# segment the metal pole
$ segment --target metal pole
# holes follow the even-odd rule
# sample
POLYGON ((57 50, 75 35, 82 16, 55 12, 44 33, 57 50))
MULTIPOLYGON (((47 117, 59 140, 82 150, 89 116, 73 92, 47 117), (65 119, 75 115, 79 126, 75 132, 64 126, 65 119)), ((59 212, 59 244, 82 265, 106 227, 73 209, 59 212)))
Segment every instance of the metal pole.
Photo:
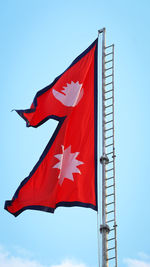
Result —
POLYGON ((107 261, 107 233, 109 232, 109 228, 107 224, 106 223, 106 182, 106 175, 105 170, 106 170, 105 166, 108 162, 108 159, 106 155, 105 146, 105 125, 104 102, 105 84, 105 46, 106 48, 105 41, 105 36, 106 32, 105 28, 102 29, 97 32, 100 34, 102 34, 102 156, 100 159, 100 161, 102 165, 102 223, 100 226, 100 231, 102 235, 102 267, 106 267, 108 266, 107 261))

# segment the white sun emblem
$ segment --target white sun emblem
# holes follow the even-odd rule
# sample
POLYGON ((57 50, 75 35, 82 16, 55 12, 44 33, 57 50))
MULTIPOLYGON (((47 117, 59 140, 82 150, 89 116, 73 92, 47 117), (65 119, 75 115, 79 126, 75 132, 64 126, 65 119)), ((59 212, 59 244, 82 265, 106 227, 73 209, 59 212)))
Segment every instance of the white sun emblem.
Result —
POLYGON ((60 161, 52 168, 56 168, 60 169, 60 172, 58 177, 59 181, 59 183, 61 186, 65 178, 69 179, 70 180, 74 181, 73 174, 73 173, 77 173, 81 174, 80 170, 76 167, 82 164, 84 163, 82 162, 77 160, 76 158, 79 154, 79 152, 71 153, 71 145, 67 148, 65 150, 63 144, 62 147, 62 154, 58 154, 54 156, 60 161))
POLYGON ((79 102, 83 96, 84 91, 82 87, 82 84, 79 84, 78 80, 75 84, 72 80, 71 84, 67 83, 67 86, 59 92, 54 89, 52 89, 52 92, 55 98, 59 101, 64 105, 70 107, 75 107, 79 102))

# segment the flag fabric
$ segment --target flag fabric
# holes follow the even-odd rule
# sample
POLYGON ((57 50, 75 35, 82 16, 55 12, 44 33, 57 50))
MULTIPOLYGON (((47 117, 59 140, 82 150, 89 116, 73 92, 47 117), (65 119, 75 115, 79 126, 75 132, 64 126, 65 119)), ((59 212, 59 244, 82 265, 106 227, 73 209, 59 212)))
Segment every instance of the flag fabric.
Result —
POLYGON ((24 110, 15 110, 26 122, 26 127, 38 127, 49 119, 54 119, 59 122, 56 129, 39 160, 32 170, 28 177, 23 180, 11 200, 5 202, 5 209, 9 212, 16 216, 26 209, 41 210, 53 213, 58 206, 70 207, 75 206, 88 207, 97 211, 97 47, 98 39, 96 39, 87 49, 74 60, 67 70, 55 79, 53 83, 41 90, 37 92, 30 109, 24 110))

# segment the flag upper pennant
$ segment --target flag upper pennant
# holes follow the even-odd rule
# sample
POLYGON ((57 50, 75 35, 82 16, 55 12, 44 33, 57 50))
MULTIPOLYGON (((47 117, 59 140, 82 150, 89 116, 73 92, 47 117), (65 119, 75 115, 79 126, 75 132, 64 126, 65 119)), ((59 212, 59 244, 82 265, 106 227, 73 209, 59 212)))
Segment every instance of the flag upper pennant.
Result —
POLYGON ((76 58, 66 71, 56 78, 53 83, 42 90, 38 91, 30 108, 26 110, 15 110, 26 122, 27 127, 38 127, 50 118, 57 120, 59 123, 54 133, 39 160, 27 178, 22 181, 11 201, 5 201, 5 209, 17 217, 23 211, 27 209, 32 209, 53 212, 59 206, 64 206, 68 207, 75 206, 89 207, 97 211, 97 44, 98 40, 96 39, 81 55, 76 58))

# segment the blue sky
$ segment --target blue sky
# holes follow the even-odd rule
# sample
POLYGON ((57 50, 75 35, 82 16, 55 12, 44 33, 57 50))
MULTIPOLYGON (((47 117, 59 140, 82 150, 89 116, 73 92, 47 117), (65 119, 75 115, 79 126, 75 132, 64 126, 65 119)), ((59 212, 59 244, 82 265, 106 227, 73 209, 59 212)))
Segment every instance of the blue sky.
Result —
POLYGON ((0 6, 1 14, 0 18, 1 54, 0 66, 1 80, 1 96, 0 100, 1 116, 1 143, 0 166, 1 172, 0 201, 0 217, 1 221, 0 236, 0 266, 5 267, 53 267, 93 267, 97 266, 97 237, 96 212, 82 208, 58 208, 54 214, 35 211, 27 211, 15 218, 3 209, 5 200, 11 198, 19 184, 29 173, 39 158, 56 126, 56 122, 49 121, 37 129, 26 128, 24 122, 12 109, 23 109, 29 107, 36 92, 52 82, 54 78, 65 70, 72 61, 76 57, 96 39, 98 29, 106 27, 106 36, 107 44, 115 43, 115 105, 116 147, 117 210, 118 238, 118 266, 131 267, 150 267, 149 227, 150 223, 149 208, 149 189, 150 185, 149 172, 149 133, 150 129, 149 122, 150 79, 149 70, 150 55, 149 51, 150 39, 149 29, 150 25, 150 18, 149 14, 150 4, 148 0, 138 1, 119 1, 60 0, 53 1, 43 0, 0 0, 0 6))

